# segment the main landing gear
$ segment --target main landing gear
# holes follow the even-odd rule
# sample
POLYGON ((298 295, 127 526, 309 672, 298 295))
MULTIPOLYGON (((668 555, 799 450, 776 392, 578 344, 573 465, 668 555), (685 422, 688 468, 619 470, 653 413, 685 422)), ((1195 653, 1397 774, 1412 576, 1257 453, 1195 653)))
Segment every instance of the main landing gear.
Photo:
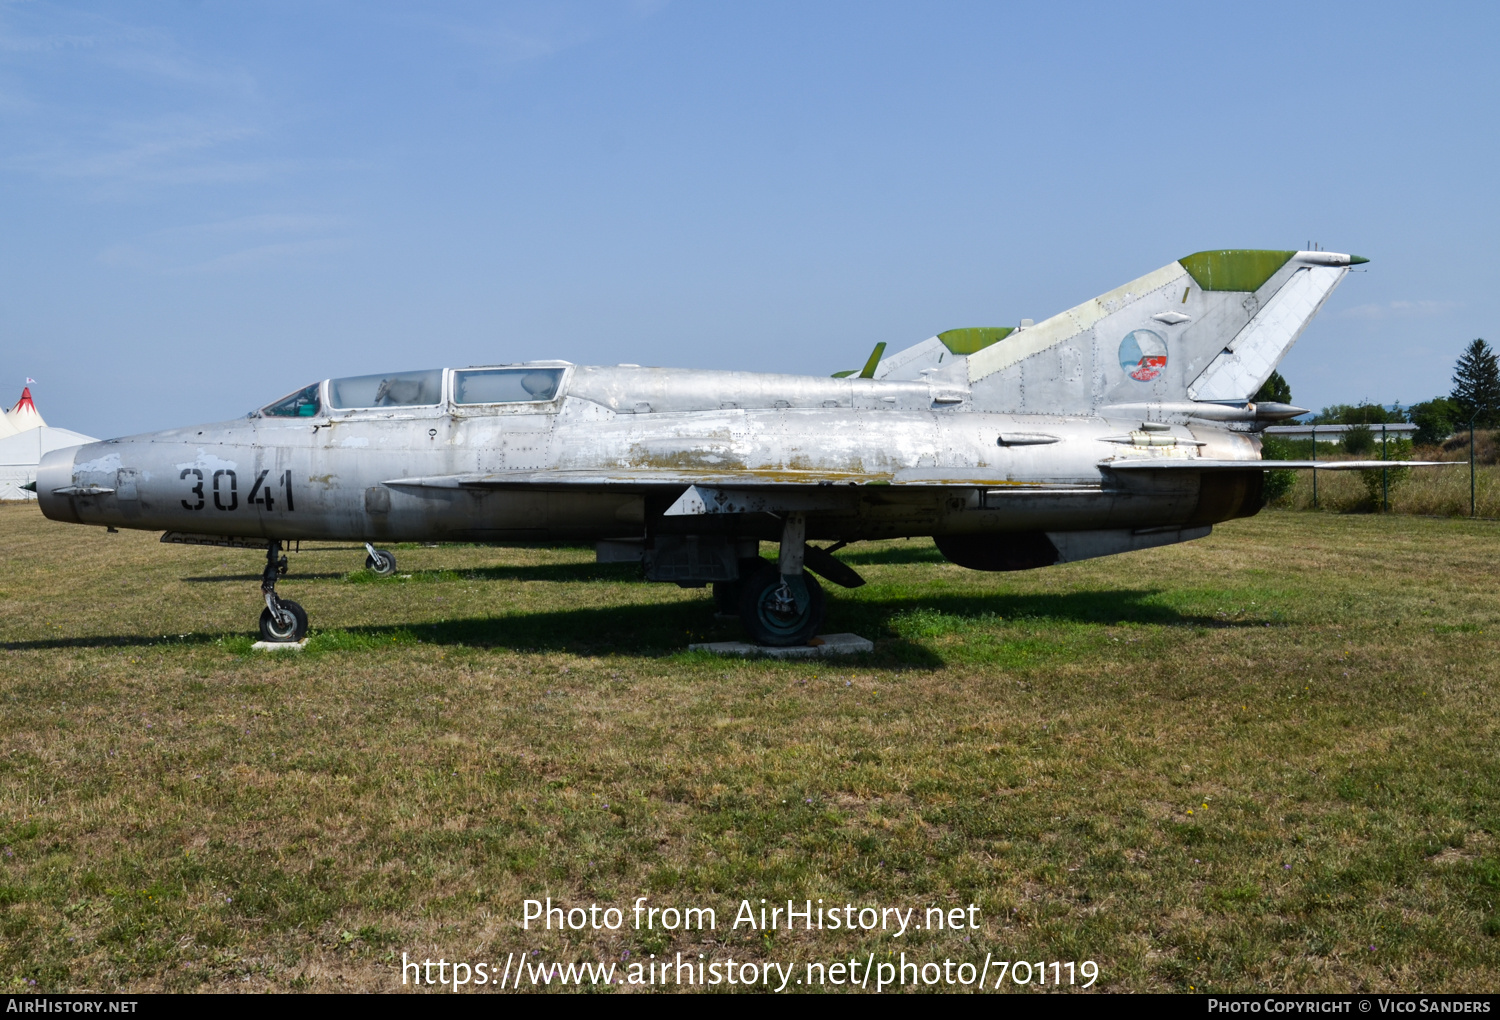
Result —
POLYGON ((804 570, 806 524, 804 515, 794 512, 785 518, 778 562, 752 561, 753 565, 739 583, 738 612, 743 625, 755 643, 773 646, 804 645, 814 637, 824 621, 826 605, 822 588, 814 577, 804 570))
POLYGON ((298 603, 280 598, 275 591, 275 585, 278 578, 288 571, 288 559, 281 551, 281 542, 273 540, 268 543, 266 565, 262 577, 262 590, 266 605, 260 616, 259 629, 262 640, 269 642, 298 642, 306 636, 308 628, 308 616, 298 603))

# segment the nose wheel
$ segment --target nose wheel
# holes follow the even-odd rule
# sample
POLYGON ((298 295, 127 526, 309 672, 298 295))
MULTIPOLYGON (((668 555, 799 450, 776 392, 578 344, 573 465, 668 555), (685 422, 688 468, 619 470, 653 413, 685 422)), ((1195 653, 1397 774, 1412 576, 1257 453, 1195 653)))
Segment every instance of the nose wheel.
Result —
POLYGON ((377 549, 370 543, 366 542, 365 547, 368 554, 364 566, 380 577, 389 577, 394 575, 397 569, 395 557, 390 551, 377 549))
POLYGON ((306 636, 308 628, 308 616, 298 603, 280 598, 275 590, 276 580, 288 571, 288 559, 281 551, 281 543, 272 540, 268 545, 266 565, 262 577, 262 591, 266 605, 260 616, 259 629, 262 640, 269 642, 298 642, 306 636))

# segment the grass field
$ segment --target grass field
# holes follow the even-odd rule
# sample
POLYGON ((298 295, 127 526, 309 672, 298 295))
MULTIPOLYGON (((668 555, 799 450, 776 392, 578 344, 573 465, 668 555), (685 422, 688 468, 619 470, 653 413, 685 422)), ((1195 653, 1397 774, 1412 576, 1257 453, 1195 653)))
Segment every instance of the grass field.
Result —
POLYGON ((0 507, 0 977, 10 990, 399 989, 401 953, 474 961, 522 951, 561 961, 685 954, 801 962, 903 952, 917 959, 1098 960, 1104 990, 1500 990, 1500 787, 1496 729, 1499 525, 1483 522, 1267 511, 1193 544, 1020 574, 980 575, 944 563, 927 540, 853 546, 844 555, 871 583, 831 594, 829 628, 875 638, 875 654, 839 664, 726 661, 682 650, 690 639, 738 636, 737 625, 713 620, 706 593, 646 584, 582 549, 397 548, 403 577, 375 581, 355 548, 318 547, 295 556, 281 592, 308 607, 315 632, 305 653, 252 653, 259 553, 158 545, 156 536, 50 524, 31 505, 0 507), (980 905, 982 930, 888 936, 727 930, 740 898, 914 907, 980 905), (550 895, 555 901, 716 907, 720 929, 710 933, 520 931, 521 899, 550 895))
MULTIPOLYGON (((1452 467, 1422 468, 1390 472, 1387 489, 1383 494, 1378 473, 1371 472, 1368 486, 1361 471, 1318 471, 1317 509, 1338 513, 1375 512, 1379 507, 1382 494, 1388 499, 1390 513, 1461 517, 1469 516, 1471 507, 1471 480, 1467 462, 1460 460, 1452 467)), ((1473 507, 1477 516, 1491 519, 1500 518, 1500 467, 1480 464, 1475 471, 1473 507)), ((1293 488, 1275 504, 1280 509, 1310 510, 1314 508, 1312 471, 1296 470, 1293 488)), ((1441 459, 1444 452, 1429 449, 1417 451, 1416 458, 1441 459)))

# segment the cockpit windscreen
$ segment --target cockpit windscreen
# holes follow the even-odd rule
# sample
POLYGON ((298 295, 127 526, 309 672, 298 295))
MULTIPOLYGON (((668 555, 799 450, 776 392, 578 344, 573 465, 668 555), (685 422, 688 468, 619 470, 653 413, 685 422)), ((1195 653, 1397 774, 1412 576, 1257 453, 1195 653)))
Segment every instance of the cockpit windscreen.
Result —
POLYGON ((315 383, 261 409, 260 414, 269 417, 312 417, 318 415, 320 408, 319 390, 320 384, 315 383))
POLYGON ((546 401, 555 398, 563 373, 563 368, 516 368, 459 371, 455 373, 455 404, 473 404, 546 401))
POLYGON ((371 375, 331 380, 330 386, 330 405, 342 409, 398 407, 433 405, 440 403, 442 396, 442 369, 371 375))

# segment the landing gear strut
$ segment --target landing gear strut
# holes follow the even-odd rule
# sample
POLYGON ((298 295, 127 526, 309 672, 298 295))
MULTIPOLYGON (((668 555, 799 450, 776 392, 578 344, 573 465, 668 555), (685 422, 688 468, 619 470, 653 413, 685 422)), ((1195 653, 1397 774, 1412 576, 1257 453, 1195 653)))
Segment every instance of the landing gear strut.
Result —
POLYGON ((754 641, 762 645, 785 646, 805 644, 815 636, 824 619, 825 601, 821 587, 813 576, 803 570, 805 543, 805 519, 803 514, 788 514, 784 524, 779 561, 774 565, 763 562, 741 581, 739 610, 742 623, 754 641))
POLYGON ((275 585, 278 578, 286 573, 288 566, 287 557, 281 553, 281 542, 273 540, 268 544, 266 565, 262 577, 262 590, 266 605, 260 616, 259 631, 263 640, 269 642, 296 642, 305 638, 308 628, 308 617, 302 607, 295 602, 279 598, 275 590, 275 585))

